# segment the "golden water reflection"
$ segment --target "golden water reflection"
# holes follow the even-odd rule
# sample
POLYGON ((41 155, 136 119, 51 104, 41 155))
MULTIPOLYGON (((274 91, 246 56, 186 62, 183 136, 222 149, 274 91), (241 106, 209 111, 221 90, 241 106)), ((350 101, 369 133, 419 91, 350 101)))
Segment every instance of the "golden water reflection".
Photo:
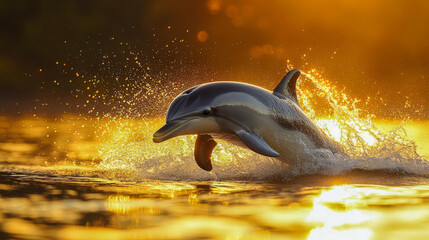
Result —
MULTIPOLYGON (((293 239, 420 239, 424 236, 429 236, 429 181, 427 177, 406 174, 366 171, 349 172, 334 176, 313 175, 272 182, 272 178, 259 180, 258 176, 268 174, 278 166, 275 162, 255 165, 257 175, 245 175, 251 161, 239 162, 240 158, 245 159, 248 153, 220 143, 214 153, 215 173, 207 173, 199 169, 192 157, 193 138, 176 138, 161 146, 151 142, 149 129, 156 129, 163 121, 157 118, 144 120, 126 119, 93 122, 64 116, 61 121, 26 118, 16 120, 4 119, 0 124, 0 239, 133 239, 293 239), (247 180, 235 181, 216 181, 220 173, 245 176, 247 180), (98 136, 101 126, 109 130, 98 136), (221 163, 228 164, 226 168, 219 168, 221 163), (183 178, 171 180, 178 176, 183 178)), ((405 126, 410 137, 418 143, 420 153, 429 155, 426 137, 429 133, 429 122, 410 122, 405 126)), ((391 130, 399 123, 392 121, 384 121, 379 124, 381 130, 391 130)))
MULTIPOLYGON (((322 191, 320 195, 313 200, 313 208, 306 220, 310 222, 317 222, 323 225, 311 230, 308 239, 402 239, 395 237, 395 230, 389 227, 398 224, 398 221, 406 221, 408 225, 418 226, 424 222, 429 220, 428 197, 428 186, 400 187, 392 187, 373 185, 338 185, 322 191)), ((429 232, 427 228, 420 229, 412 227, 407 231, 415 231, 414 234, 421 236, 428 236, 429 232)), ((396 230, 404 232, 404 229, 399 228, 396 230)), ((413 239, 411 236, 406 239, 413 239)))
POLYGON ((358 209, 359 205, 367 205, 362 200, 363 196, 365 192, 356 191, 356 189, 345 186, 336 186, 327 191, 322 191, 321 195, 313 200, 313 208, 311 212, 307 217, 307 221, 320 222, 324 226, 312 229, 308 238, 309 239, 369 239, 373 232, 367 228, 360 228, 352 227, 376 218, 376 215, 358 209), (329 207, 329 205, 336 205, 334 204, 340 205, 342 209, 340 211, 336 211, 329 207), (346 230, 337 230, 345 225, 350 225, 346 230))
MULTIPOLYGON (((174 216, 181 216, 179 220, 169 221, 168 225, 154 227, 147 230, 153 238, 187 238, 199 236, 205 236, 210 238, 253 239, 261 238, 266 239, 272 239, 288 237, 298 239, 383 239, 387 236, 391 237, 395 234, 389 234, 390 228, 395 225, 397 221, 408 221, 408 226, 424 222, 429 223, 429 212, 428 208, 429 187, 425 186, 401 187, 391 187, 379 185, 339 185, 326 188, 306 188, 294 193, 290 193, 290 198, 280 198, 272 196, 269 192, 270 188, 281 189, 280 186, 262 184, 263 186, 249 184, 245 190, 239 183, 235 189, 233 183, 229 183, 229 191, 222 187, 219 192, 215 185, 220 183, 210 183, 210 191, 199 191, 195 189, 188 192, 188 202, 185 195, 180 202, 182 210, 171 210, 167 205, 163 205, 157 202, 140 199, 131 199, 127 196, 110 196, 106 202, 106 208, 118 214, 125 214, 129 217, 138 214, 157 215, 169 212, 174 216), (306 195, 297 202, 291 200, 299 194, 306 195), (266 192, 265 196, 251 196, 259 191, 266 192)), ((420 234, 428 234, 429 230, 421 227, 420 234)), ((182 191, 183 187, 179 187, 177 191, 182 191)), ((416 231, 412 228, 406 231, 416 231)))
POLYGON ((406 235, 406 239, 418 239, 429 234, 429 189, 427 180, 413 177, 401 179, 403 185, 389 186, 380 184, 393 176, 386 175, 384 180, 377 175, 363 177, 354 173, 340 178, 335 176, 306 176, 285 183, 225 182, 197 182, 146 180, 139 183, 121 182, 94 178, 1 173, 0 184, 1 188, 0 203, 0 233, 11 238, 34 239, 42 239, 52 237, 62 239, 182 239, 197 238, 220 239, 397 239, 406 235), (331 184, 336 182, 349 181, 354 178, 358 178, 369 183, 355 184, 331 184), (418 180, 422 184, 410 184, 418 180))

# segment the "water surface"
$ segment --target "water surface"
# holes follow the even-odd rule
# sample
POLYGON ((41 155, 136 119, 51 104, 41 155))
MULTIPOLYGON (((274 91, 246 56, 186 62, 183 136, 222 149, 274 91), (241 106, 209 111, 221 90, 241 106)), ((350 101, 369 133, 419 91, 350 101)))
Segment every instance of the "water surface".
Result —
MULTIPOLYGON (((128 131, 122 130, 124 137, 117 133, 111 134, 128 146, 105 149, 111 144, 119 142, 98 134, 94 126, 103 124, 64 116, 56 119, 1 117, 0 130, 0 239, 249 239, 423 239, 429 236, 429 181, 428 176, 403 171, 394 163, 384 164, 391 169, 371 170, 359 169, 344 171, 337 174, 315 174, 278 178, 265 172, 279 167, 278 163, 263 159, 254 166, 239 157, 248 158, 247 152, 236 155, 237 162, 224 160, 232 158, 228 153, 237 150, 229 146, 215 152, 214 173, 207 173, 197 167, 192 158, 192 139, 184 138, 165 146, 176 153, 169 152, 161 146, 152 144, 131 125, 127 125, 134 133, 131 140, 128 131)), ((409 124, 410 134, 418 141, 429 128, 427 122, 409 124)), ((427 153, 427 147, 421 140, 418 151, 427 153)), ((382 125, 388 129, 394 123, 389 122, 382 125)))

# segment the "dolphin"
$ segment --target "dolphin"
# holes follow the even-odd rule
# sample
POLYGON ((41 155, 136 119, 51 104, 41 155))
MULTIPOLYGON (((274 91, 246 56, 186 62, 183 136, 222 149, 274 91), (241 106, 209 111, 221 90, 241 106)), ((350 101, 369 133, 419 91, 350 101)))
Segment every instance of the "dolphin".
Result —
POLYGON ((194 156, 198 166, 207 171, 212 171, 211 155, 214 148, 217 144, 215 139, 220 139, 242 147, 246 147, 259 154, 276 158, 291 165, 299 163, 302 157, 299 153, 308 149, 327 149, 334 153, 343 153, 341 146, 332 140, 307 117, 297 99, 296 90, 296 83, 301 73, 295 69, 287 73, 272 92, 258 86, 236 82, 216 82, 199 85, 186 90, 174 99, 169 108, 166 117, 166 124, 153 134, 153 142, 159 143, 174 137, 182 135, 197 135, 194 152, 194 156))

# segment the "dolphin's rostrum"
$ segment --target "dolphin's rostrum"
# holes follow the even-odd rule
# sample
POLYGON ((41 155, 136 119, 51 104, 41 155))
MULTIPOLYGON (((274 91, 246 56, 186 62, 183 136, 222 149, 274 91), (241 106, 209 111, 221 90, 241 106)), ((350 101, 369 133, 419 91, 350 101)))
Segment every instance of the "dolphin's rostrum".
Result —
POLYGON ((306 116, 298 102, 296 92, 296 82, 300 75, 300 71, 295 69, 287 73, 272 93, 257 86, 235 82, 217 82, 199 85, 185 91, 172 102, 168 110, 166 118, 166 124, 153 134, 153 141, 158 143, 180 135, 198 134, 195 146, 194 156, 197 163, 201 168, 207 171, 212 171, 211 154, 216 144, 215 139, 222 139, 240 146, 247 147, 257 153, 267 156, 276 158, 289 164, 297 164, 301 160, 298 152, 308 149, 325 148, 335 153, 342 152, 341 147, 335 142, 330 139, 306 116))

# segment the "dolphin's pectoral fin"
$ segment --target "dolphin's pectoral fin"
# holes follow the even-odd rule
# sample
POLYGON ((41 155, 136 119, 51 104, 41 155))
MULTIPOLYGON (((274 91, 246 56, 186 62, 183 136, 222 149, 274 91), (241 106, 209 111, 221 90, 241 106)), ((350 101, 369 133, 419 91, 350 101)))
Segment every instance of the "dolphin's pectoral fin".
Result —
POLYGON ((199 167, 203 169, 203 170, 210 171, 212 170, 211 157, 212 152, 214 148, 217 144, 212 137, 213 136, 207 135, 198 135, 197 138, 195 145, 194 154, 195 159, 199 167))
POLYGON ((240 139, 244 144, 252 150, 260 154, 271 157, 278 157, 280 154, 269 146, 264 140, 262 137, 255 133, 251 133, 243 130, 240 130, 235 133, 240 139))

